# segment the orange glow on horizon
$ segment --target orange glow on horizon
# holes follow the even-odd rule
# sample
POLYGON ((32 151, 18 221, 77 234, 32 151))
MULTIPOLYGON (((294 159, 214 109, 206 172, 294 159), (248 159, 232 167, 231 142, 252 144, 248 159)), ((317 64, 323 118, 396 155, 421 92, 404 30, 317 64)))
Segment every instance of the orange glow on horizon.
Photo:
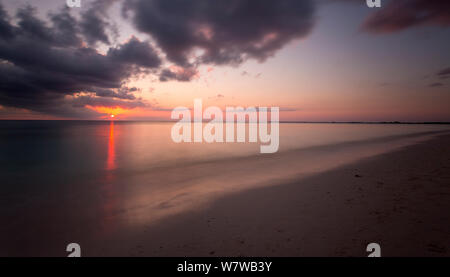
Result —
POLYGON ((123 108, 118 106, 114 107, 98 106, 92 106, 88 105, 87 108, 96 112, 99 113, 101 119, 114 121, 112 120, 142 119, 149 119, 153 118, 160 119, 165 119, 170 120, 170 110, 166 111, 166 110, 161 111, 153 110, 149 108, 136 107, 131 109, 123 108))
POLYGON ((86 106, 86 107, 99 113, 105 115, 104 118, 109 117, 112 119, 120 115, 122 115, 130 113, 131 110, 120 107, 115 107, 95 106, 86 106))

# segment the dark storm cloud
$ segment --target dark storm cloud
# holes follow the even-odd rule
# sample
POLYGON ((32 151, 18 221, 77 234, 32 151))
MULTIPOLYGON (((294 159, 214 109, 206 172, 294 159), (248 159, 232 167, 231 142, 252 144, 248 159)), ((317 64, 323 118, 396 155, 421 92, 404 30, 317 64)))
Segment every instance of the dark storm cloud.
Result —
POLYGON ((161 71, 160 76, 160 81, 163 82, 169 81, 171 80, 175 80, 183 82, 187 82, 192 80, 198 73, 196 69, 194 68, 176 68, 174 69, 165 69, 161 71))
POLYGON ((98 89, 94 90, 96 96, 105 97, 109 97, 121 99, 134 100, 136 99, 136 96, 131 93, 137 91, 137 88, 131 88, 123 87, 121 88, 116 90, 108 89, 98 89))
POLYGON ((49 15, 48 22, 38 19, 32 7, 21 8, 17 13, 17 24, 13 26, 0 4, 0 14, 2 18, 0 22, 0 105, 10 107, 27 109, 44 113, 68 114, 71 101, 78 107, 87 101, 76 100, 73 95, 82 92, 97 95, 88 97, 91 103, 98 103, 113 104, 119 106, 127 106, 143 105, 142 101, 133 96, 134 89, 129 89, 123 86, 124 82, 140 69, 156 69, 161 63, 156 53, 148 42, 141 42, 134 38, 123 44, 109 49, 105 55, 90 47, 83 47, 83 32, 78 21, 70 15, 67 9, 49 15))
POLYGON ((171 0, 126 0, 125 9, 126 13, 131 12, 135 26, 141 31, 150 34, 157 42, 167 55, 169 60, 181 66, 185 66, 198 63, 223 64, 237 65, 248 59, 265 60, 289 42, 297 38, 305 37, 311 31, 314 21, 314 2, 309 0, 300 1, 296 0, 254 0, 171 0), (199 49, 204 52, 192 60, 193 50, 199 49))
POLYGON ((100 13, 96 10, 90 9, 85 13, 81 22, 80 26, 87 41, 91 45, 95 45, 97 42, 101 42, 105 44, 109 44, 109 38, 106 31, 109 25, 107 21, 103 19, 100 13))
POLYGON ((450 26, 450 1, 446 0, 395 0, 388 2, 378 11, 368 17, 363 24, 362 29, 372 33, 389 33, 406 29, 411 27, 423 25, 450 26))
POLYGON ((4 9, 0 1, 0 38, 11 38, 13 35, 13 28, 9 23, 9 16, 4 9))
POLYGON ((44 19, 36 16, 36 10, 29 5, 8 15, 3 8, 0 1, 0 106, 16 108, 61 115, 77 114, 82 106, 89 105, 139 107, 146 104, 135 96, 136 88, 125 88, 125 82, 143 72, 158 75, 160 81, 190 81, 198 76, 197 66, 201 64, 238 65, 249 59, 263 62, 291 41, 308 35, 314 24, 315 4, 313 0, 255 0, 123 0, 124 8, 139 31, 146 32, 159 47, 157 52, 148 41, 141 41, 134 37, 122 44, 114 45, 115 26, 108 14, 108 8, 118 0, 98 0, 90 2, 76 18, 71 13, 74 9, 64 8, 50 14, 44 19), (106 55, 96 49, 100 44, 106 55), (160 56, 166 57, 163 61, 160 56))
POLYGON ((55 32, 53 35, 53 43, 63 46, 76 46, 78 47, 82 45, 82 39, 79 34, 79 28, 77 24, 77 20, 69 13, 69 8, 64 8, 58 13, 51 13, 50 16, 51 21, 55 27, 55 32))
POLYGON ((133 37, 128 43, 122 45, 118 48, 111 48, 108 53, 108 55, 117 61, 125 63, 133 64, 145 67, 151 68, 155 68, 161 66, 161 61, 154 49, 150 45, 148 42, 140 42, 137 38, 133 37))
POLYGON ((108 35, 108 31, 115 33, 114 32, 116 31, 113 23, 109 19, 107 12, 111 5, 119 0, 97 0, 89 3, 89 8, 82 14, 82 18, 80 23, 80 27, 85 38, 89 45, 94 46, 99 42, 106 44, 110 44, 110 39, 108 35))
MULTIPOLYGON (((8 22, 4 22, 12 33, 12 35, 16 34, 36 41, 40 43, 46 43, 55 46, 65 47, 70 46, 80 46, 82 43, 82 39, 79 33, 76 19, 70 14, 68 8, 63 8, 58 12, 49 14, 49 20, 52 24, 52 27, 48 27, 46 22, 36 17, 36 9, 30 6, 25 6, 27 7, 21 8, 17 12, 16 17, 18 21, 18 26, 13 26, 8 22)), ((11 34, 8 38, 12 38, 11 34)))

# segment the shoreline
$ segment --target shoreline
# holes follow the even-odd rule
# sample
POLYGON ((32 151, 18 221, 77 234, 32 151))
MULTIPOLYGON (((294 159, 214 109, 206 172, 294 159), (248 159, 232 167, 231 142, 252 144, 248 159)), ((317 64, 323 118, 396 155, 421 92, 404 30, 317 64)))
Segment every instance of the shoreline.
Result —
POLYGON ((365 247, 372 242, 380 243, 383 256, 448 256, 450 241, 450 215, 441 212, 450 210, 450 169, 450 135, 423 134, 415 136, 379 138, 371 141, 351 142, 290 151, 266 158, 246 157, 199 163, 176 170, 172 168, 160 168, 146 173, 126 175, 112 183, 99 187, 95 182, 87 186, 95 190, 79 191, 78 196, 66 196, 67 204, 56 199, 35 213, 34 204, 24 209, 23 218, 7 217, 9 224, 1 229, 4 234, 0 256, 64 256, 66 243, 80 242, 83 256, 342 256, 366 256, 365 247), (97 198, 107 191, 107 198, 97 198))
MULTIPOLYGON (((450 190, 450 135, 442 135, 430 140, 372 157, 306 178, 279 185, 253 189, 220 198, 205 209, 178 215, 162 220, 157 224, 145 230, 145 234, 134 237, 136 248, 129 250, 130 256, 352 256, 367 256, 366 245, 375 242, 380 244, 382 256, 449 256, 450 234, 450 190)), ((110 248, 112 256, 120 253, 110 248)), ((92 255, 102 255, 99 251, 92 255)))

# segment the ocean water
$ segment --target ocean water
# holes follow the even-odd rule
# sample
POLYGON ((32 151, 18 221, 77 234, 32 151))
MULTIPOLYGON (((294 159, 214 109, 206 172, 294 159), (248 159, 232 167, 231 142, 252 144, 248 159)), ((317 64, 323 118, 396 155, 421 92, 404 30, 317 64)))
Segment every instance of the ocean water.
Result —
POLYGON ((192 210, 204 208, 216 198, 226 194, 265 185, 275 185, 282 179, 321 171, 366 157, 387 151, 450 129, 450 125, 341 124, 308 124, 280 123, 280 148, 277 154, 259 154, 260 143, 184 143, 178 144, 173 142, 170 135, 173 123, 143 122, 32 121, 0 121, 0 219, 3 223, 0 228, 0 255, 47 255, 58 254, 63 244, 69 240, 100 241, 142 226, 156 224, 167 217, 192 210))
MULTIPOLYGON (((41 173, 66 174, 67 177, 93 174, 95 175, 105 170, 145 170, 152 167, 177 163, 188 163, 194 161, 205 161, 233 157, 255 155, 259 154, 261 143, 174 143, 171 138, 171 129, 174 123, 144 122, 122 122, 62 121, 0 121, 0 163, 2 167, 2 173, 15 177, 18 172, 29 174, 35 172, 41 173)), ((334 144, 352 141, 358 141, 376 138, 436 131, 450 129, 449 125, 405 125, 383 124, 327 124, 281 123, 280 128, 280 147, 279 152, 314 146, 334 144)))

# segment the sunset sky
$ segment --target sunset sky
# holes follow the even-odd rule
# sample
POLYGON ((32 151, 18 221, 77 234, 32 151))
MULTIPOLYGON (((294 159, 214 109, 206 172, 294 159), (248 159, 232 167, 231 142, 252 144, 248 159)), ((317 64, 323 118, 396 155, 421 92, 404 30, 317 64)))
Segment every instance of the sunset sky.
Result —
POLYGON ((363 0, 82 0, 82 8, 67 8, 64 0, 0 0, 0 119, 108 119, 114 114, 116 120, 169 120, 171 110, 178 106, 192 107, 194 98, 203 98, 203 106, 276 106, 280 107, 280 120, 288 121, 450 121, 450 0, 382 0, 382 8, 369 9, 363 0))

